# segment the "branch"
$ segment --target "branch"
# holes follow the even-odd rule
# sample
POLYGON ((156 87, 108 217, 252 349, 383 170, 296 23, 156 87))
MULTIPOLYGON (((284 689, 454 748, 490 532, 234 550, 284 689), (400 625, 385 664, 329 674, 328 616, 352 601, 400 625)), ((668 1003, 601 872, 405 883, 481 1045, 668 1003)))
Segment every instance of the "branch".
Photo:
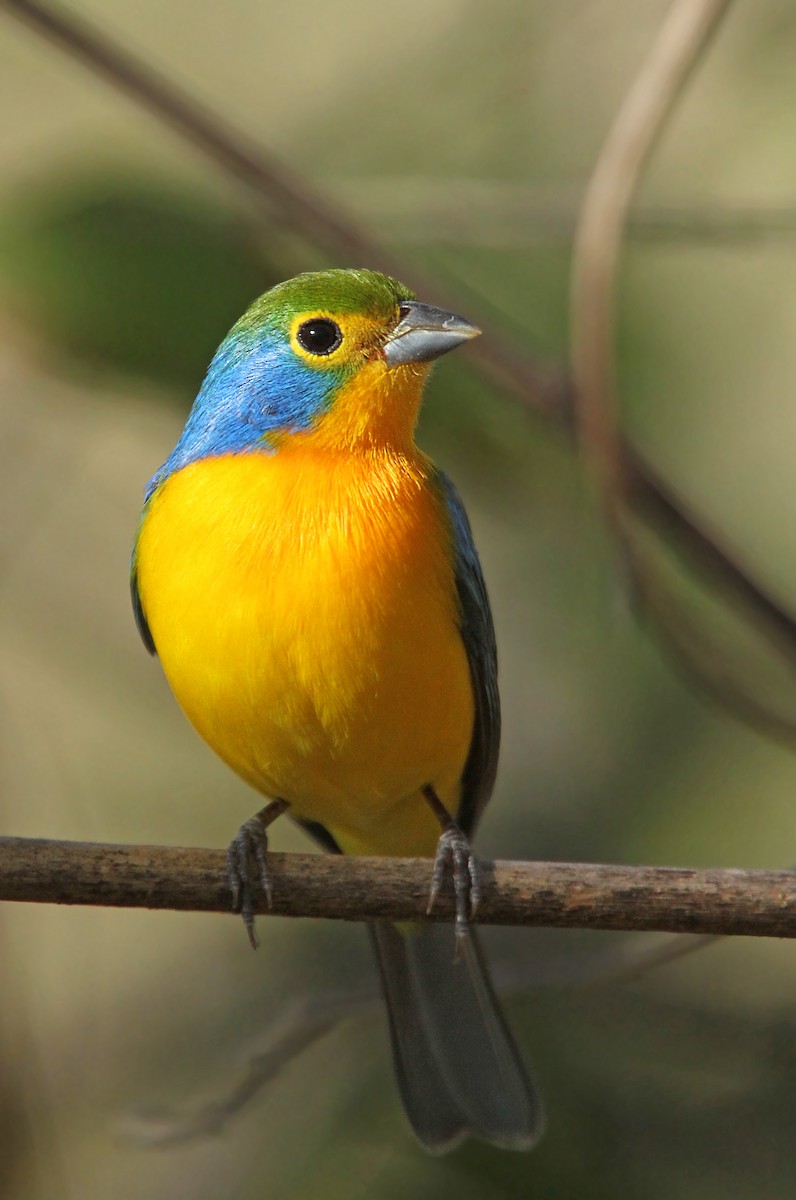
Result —
POLYGON ((282 1010, 269 1014, 269 1030, 266 1044, 251 1054, 242 1077, 237 1072, 234 1080, 210 1100, 196 1098, 177 1109, 165 1108, 160 1100, 156 1112, 136 1112, 128 1114, 118 1125, 118 1134, 127 1141, 143 1147, 161 1147, 219 1135, 248 1106, 258 1093, 312 1045, 344 1021, 365 1012, 380 1000, 375 990, 372 994, 331 995, 325 994, 299 997, 286 1003, 282 1010))
POLYGON ((703 627, 676 603, 675 596, 629 518, 641 518, 662 533, 703 577, 718 583, 726 598, 753 620, 778 652, 786 654, 794 666, 794 624, 791 617, 736 564, 723 546, 692 518, 625 440, 620 429, 620 403, 616 388, 615 334, 617 285, 621 250, 632 202, 645 166, 689 78, 729 6, 729 0, 674 0, 653 46, 627 94, 601 150, 585 194, 573 250, 572 285, 572 372, 575 385, 575 424, 584 455, 595 476, 599 498, 621 554, 635 605, 646 615, 685 675, 708 695, 738 717, 769 735, 792 741, 796 730, 792 718, 779 716, 768 703, 757 701, 744 682, 734 685, 726 678, 721 654, 710 657, 703 627))
POLYGON ((622 515, 615 508, 625 500, 625 463, 618 426, 619 406, 615 385, 615 313, 619 257, 630 205, 645 166, 692 71, 729 4, 729 0, 674 0, 653 46, 625 98, 601 150, 585 194, 573 250, 572 285, 572 369, 575 385, 577 427, 583 449, 594 471, 608 518, 615 521, 622 515))
MULTIPOLYGON (((477 917, 483 923, 512 925, 796 937, 796 874, 790 871, 665 868, 561 863, 487 862, 483 865, 484 893, 477 917)), ((0 837, 0 900, 229 913, 230 905, 225 853, 217 850, 85 843, 0 837)), ((273 915, 351 920, 417 921, 425 919, 432 865, 430 860, 286 854, 268 855, 273 882, 273 915)), ((451 920, 452 902, 442 897, 435 919, 451 920)))

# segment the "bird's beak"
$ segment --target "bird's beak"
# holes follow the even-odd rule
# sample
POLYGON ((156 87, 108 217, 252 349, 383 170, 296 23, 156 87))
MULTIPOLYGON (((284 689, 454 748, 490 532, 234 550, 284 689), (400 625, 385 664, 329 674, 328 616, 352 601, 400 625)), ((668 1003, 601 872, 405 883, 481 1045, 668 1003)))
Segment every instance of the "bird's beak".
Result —
POLYGON ((429 362, 480 334, 481 330, 463 318, 448 311, 414 301, 406 301, 401 304, 401 319, 388 338, 383 348, 384 357, 389 367, 403 364, 429 362))

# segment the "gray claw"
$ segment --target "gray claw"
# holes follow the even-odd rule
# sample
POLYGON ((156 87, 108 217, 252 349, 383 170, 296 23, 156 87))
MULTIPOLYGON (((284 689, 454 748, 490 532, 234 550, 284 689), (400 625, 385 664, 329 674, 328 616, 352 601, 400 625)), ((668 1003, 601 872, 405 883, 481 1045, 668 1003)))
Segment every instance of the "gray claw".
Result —
POLYGON ((232 895, 232 909, 241 914, 251 946, 256 949, 259 943, 255 930, 254 895, 254 878, 257 877, 270 907, 272 896, 271 882, 267 864, 267 854, 268 840, 265 826, 259 816, 254 816, 243 823, 229 846, 227 853, 228 878, 232 895))
POLYGON ((457 954, 469 932, 469 921, 474 916, 481 898, 480 872, 478 862, 472 853, 467 838, 458 827, 453 826, 443 831, 438 843, 434 864, 427 913, 431 913, 447 875, 452 874, 455 898, 455 909, 454 928, 457 954))

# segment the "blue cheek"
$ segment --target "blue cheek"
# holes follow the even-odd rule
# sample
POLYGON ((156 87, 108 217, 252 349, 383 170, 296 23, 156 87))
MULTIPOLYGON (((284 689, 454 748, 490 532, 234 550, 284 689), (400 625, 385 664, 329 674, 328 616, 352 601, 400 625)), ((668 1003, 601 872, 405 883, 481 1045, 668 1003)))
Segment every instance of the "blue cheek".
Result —
POLYGON ((298 359, 286 343, 252 342, 247 338, 229 339, 218 349, 190 413, 184 430, 173 452, 149 483, 146 494, 147 500, 160 483, 172 473, 202 458, 250 451, 273 452, 267 441, 270 433, 290 433, 310 429, 317 418, 328 409, 346 373, 313 369, 298 359))

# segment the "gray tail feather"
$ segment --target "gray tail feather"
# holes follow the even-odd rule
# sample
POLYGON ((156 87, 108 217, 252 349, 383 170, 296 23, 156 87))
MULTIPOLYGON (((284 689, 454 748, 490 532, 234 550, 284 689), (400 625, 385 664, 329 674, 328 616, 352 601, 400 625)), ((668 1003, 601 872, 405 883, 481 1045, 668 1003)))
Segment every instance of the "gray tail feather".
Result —
POLYGON ((428 924, 405 934, 385 922, 370 925, 388 1010, 395 1071, 407 1116, 420 1141, 432 1152, 445 1153, 470 1135, 505 1148, 524 1150, 534 1145, 543 1131, 543 1117, 539 1099, 498 1003, 473 932, 467 940, 458 959, 454 960, 454 938, 450 925, 428 924))

